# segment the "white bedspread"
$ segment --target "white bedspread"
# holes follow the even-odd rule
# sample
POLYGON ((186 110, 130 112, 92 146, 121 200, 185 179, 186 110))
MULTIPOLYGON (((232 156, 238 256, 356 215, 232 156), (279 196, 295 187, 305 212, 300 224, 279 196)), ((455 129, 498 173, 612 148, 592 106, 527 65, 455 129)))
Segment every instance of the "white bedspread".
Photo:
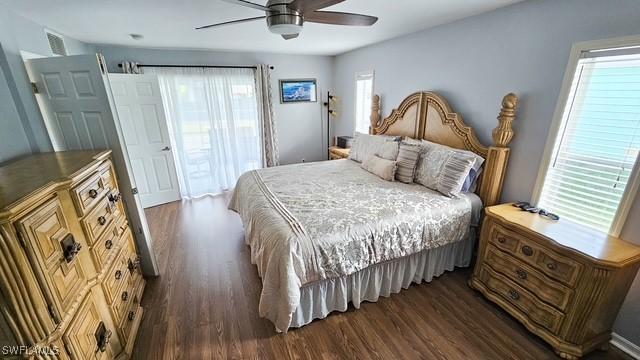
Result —
POLYGON ((346 159, 284 166, 247 172, 239 179, 229 206, 241 216, 245 229, 245 240, 251 249, 251 261, 256 264, 263 283, 259 309, 260 315, 271 320, 279 331, 286 331, 291 323, 291 316, 299 303, 301 286, 318 280, 349 275, 374 264, 406 256, 467 238, 473 212, 470 197, 449 198, 420 185, 386 181, 361 169, 358 163, 346 159))

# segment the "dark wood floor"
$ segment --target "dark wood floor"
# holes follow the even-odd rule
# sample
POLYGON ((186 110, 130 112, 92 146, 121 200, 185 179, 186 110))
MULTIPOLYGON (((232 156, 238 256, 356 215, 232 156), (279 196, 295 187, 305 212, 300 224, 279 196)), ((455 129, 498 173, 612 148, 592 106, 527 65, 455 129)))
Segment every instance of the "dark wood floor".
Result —
MULTIPOLYGON (((444 275, 427 284, 417 285, 376 303, 364 303, 359 310, 352 309, 344 313, 337 313, 285 334, 276 334, 270 321, 258 317, 258 306, 261 284, 254 266, 250 264, 248 248, 243 244, 243 230, 238 216, 226 210, 226 198, 220 197, 172 203, 146 210, 157 253, 161 276, 150 280, 143 301, 145 312, 134 351, 133 359, 214 359, 237 358, 292 359, 322 358, 351 359, 381 358, 386 359, 556 359, 553 351, 546 344, 530 334, 517 322, 465 285, 470 271, 464 268, 444 275)), ((619 350, 593 353, 588 359, 627 359, 619 350)))

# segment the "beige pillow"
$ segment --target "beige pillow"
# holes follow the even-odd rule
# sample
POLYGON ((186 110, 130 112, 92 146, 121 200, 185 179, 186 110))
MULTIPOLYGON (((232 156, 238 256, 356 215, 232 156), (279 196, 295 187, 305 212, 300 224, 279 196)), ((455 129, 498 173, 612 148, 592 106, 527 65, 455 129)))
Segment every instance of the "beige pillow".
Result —
POLYGON ((362 168, 376 175, 385 180, 390 181, 394 181, 395 174, 397 167, 396 161, 384 159, 375 155, 372 155, 364 161, 361 165, 362 168))
MULTIPOLYGON (((378 153, 383 150, 383 148, 387 142, 395 142, 399 141, 399 138, 385 135, 373 135, 358 133, 356 132, 350 152, 349 159, 353 160, 357 162, 362 162, 370 156, 378 153)), ((396 151, 396 157, 397 155, 397 149, 396 151)))
POLYGON ((381 158, 394 161, 397 159, 399 151, 399 141, 387 141, 380 146, 375 154, 377 156, 381 158))

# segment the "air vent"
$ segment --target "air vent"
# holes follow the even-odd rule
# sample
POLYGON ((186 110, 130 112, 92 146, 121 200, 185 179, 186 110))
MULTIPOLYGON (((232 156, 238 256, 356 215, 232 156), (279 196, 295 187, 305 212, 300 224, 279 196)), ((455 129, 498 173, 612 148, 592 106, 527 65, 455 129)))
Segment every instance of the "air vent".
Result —
POLYGON ((65 46, 63 38, 61 36, 48 31, 46 31, 47 38, 52 52, 55 55, 65 56, 67 55, 65 46))

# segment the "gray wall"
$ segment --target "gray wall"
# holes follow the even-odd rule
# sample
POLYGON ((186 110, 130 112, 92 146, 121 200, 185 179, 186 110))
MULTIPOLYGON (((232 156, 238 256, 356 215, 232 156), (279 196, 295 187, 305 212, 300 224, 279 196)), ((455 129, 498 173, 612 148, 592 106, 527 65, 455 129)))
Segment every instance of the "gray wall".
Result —
POLYGON ((116 64, 124 60, 135 61, 145 64, 183 64, 252 65, 263 63, 276 67, 272 72, 272 88, 274 99, 274 110, 279 140, 280 158, 283 164, 302 162, 303 157, 307 162, 325 160, 327 156, 326 117, 322 99, 326 98, 326 92, 332 88, 333 57, 325 56, 310 56, 214 51, 149 49, 97 45, 98 50, 104 54, 110 72, 120 72, 116 64), (317 78, 319 102, 311 103, 280 104, 279 100, 278 79, 287 79, 290 78, 317 78))
MULTIPOLYGON (((521 97, 519 113, 514 126, 517 134, 512 144, 512 152, 502 200, 526 200, 530 199, 571 47, 574 42, 640 34, 640 2, 636 0, 541 0, 527 1, 469 18, 349 52, 336 57, 334 83, 337 95, 342 97, 341 119, 336 122, 335 135, 351 134, 353 130, 354 76, 357 71, 375 69, 374 91, 382 96, 383 113, 387 115, 406 95, 419 90, 433 90, 445 96, 457 112, 461 113, 466 122, 479 131, 479 138, 486 144, 491 144, 491 130, 496 126, 501 97, 512 90, 521 97)), ((638 276, 615 325, 615 332, 640 345, 640 278, 638 276)), ((640 207, 637 198, 622 235, 624 239, 640 244, 640 207)))
MULTIPOLYGON (((44 56, 52 56, 43 27, 0 6, 0 109, 1 113, 0 120, 0 163, 17 156, 34 152, 53 150, 42 118, 31 90, 20 51, 26 51, 44 56)), ((63 36, 67 50, 70 55, 87 53, 92 51, 93 47, 71 38, 63 36)))

